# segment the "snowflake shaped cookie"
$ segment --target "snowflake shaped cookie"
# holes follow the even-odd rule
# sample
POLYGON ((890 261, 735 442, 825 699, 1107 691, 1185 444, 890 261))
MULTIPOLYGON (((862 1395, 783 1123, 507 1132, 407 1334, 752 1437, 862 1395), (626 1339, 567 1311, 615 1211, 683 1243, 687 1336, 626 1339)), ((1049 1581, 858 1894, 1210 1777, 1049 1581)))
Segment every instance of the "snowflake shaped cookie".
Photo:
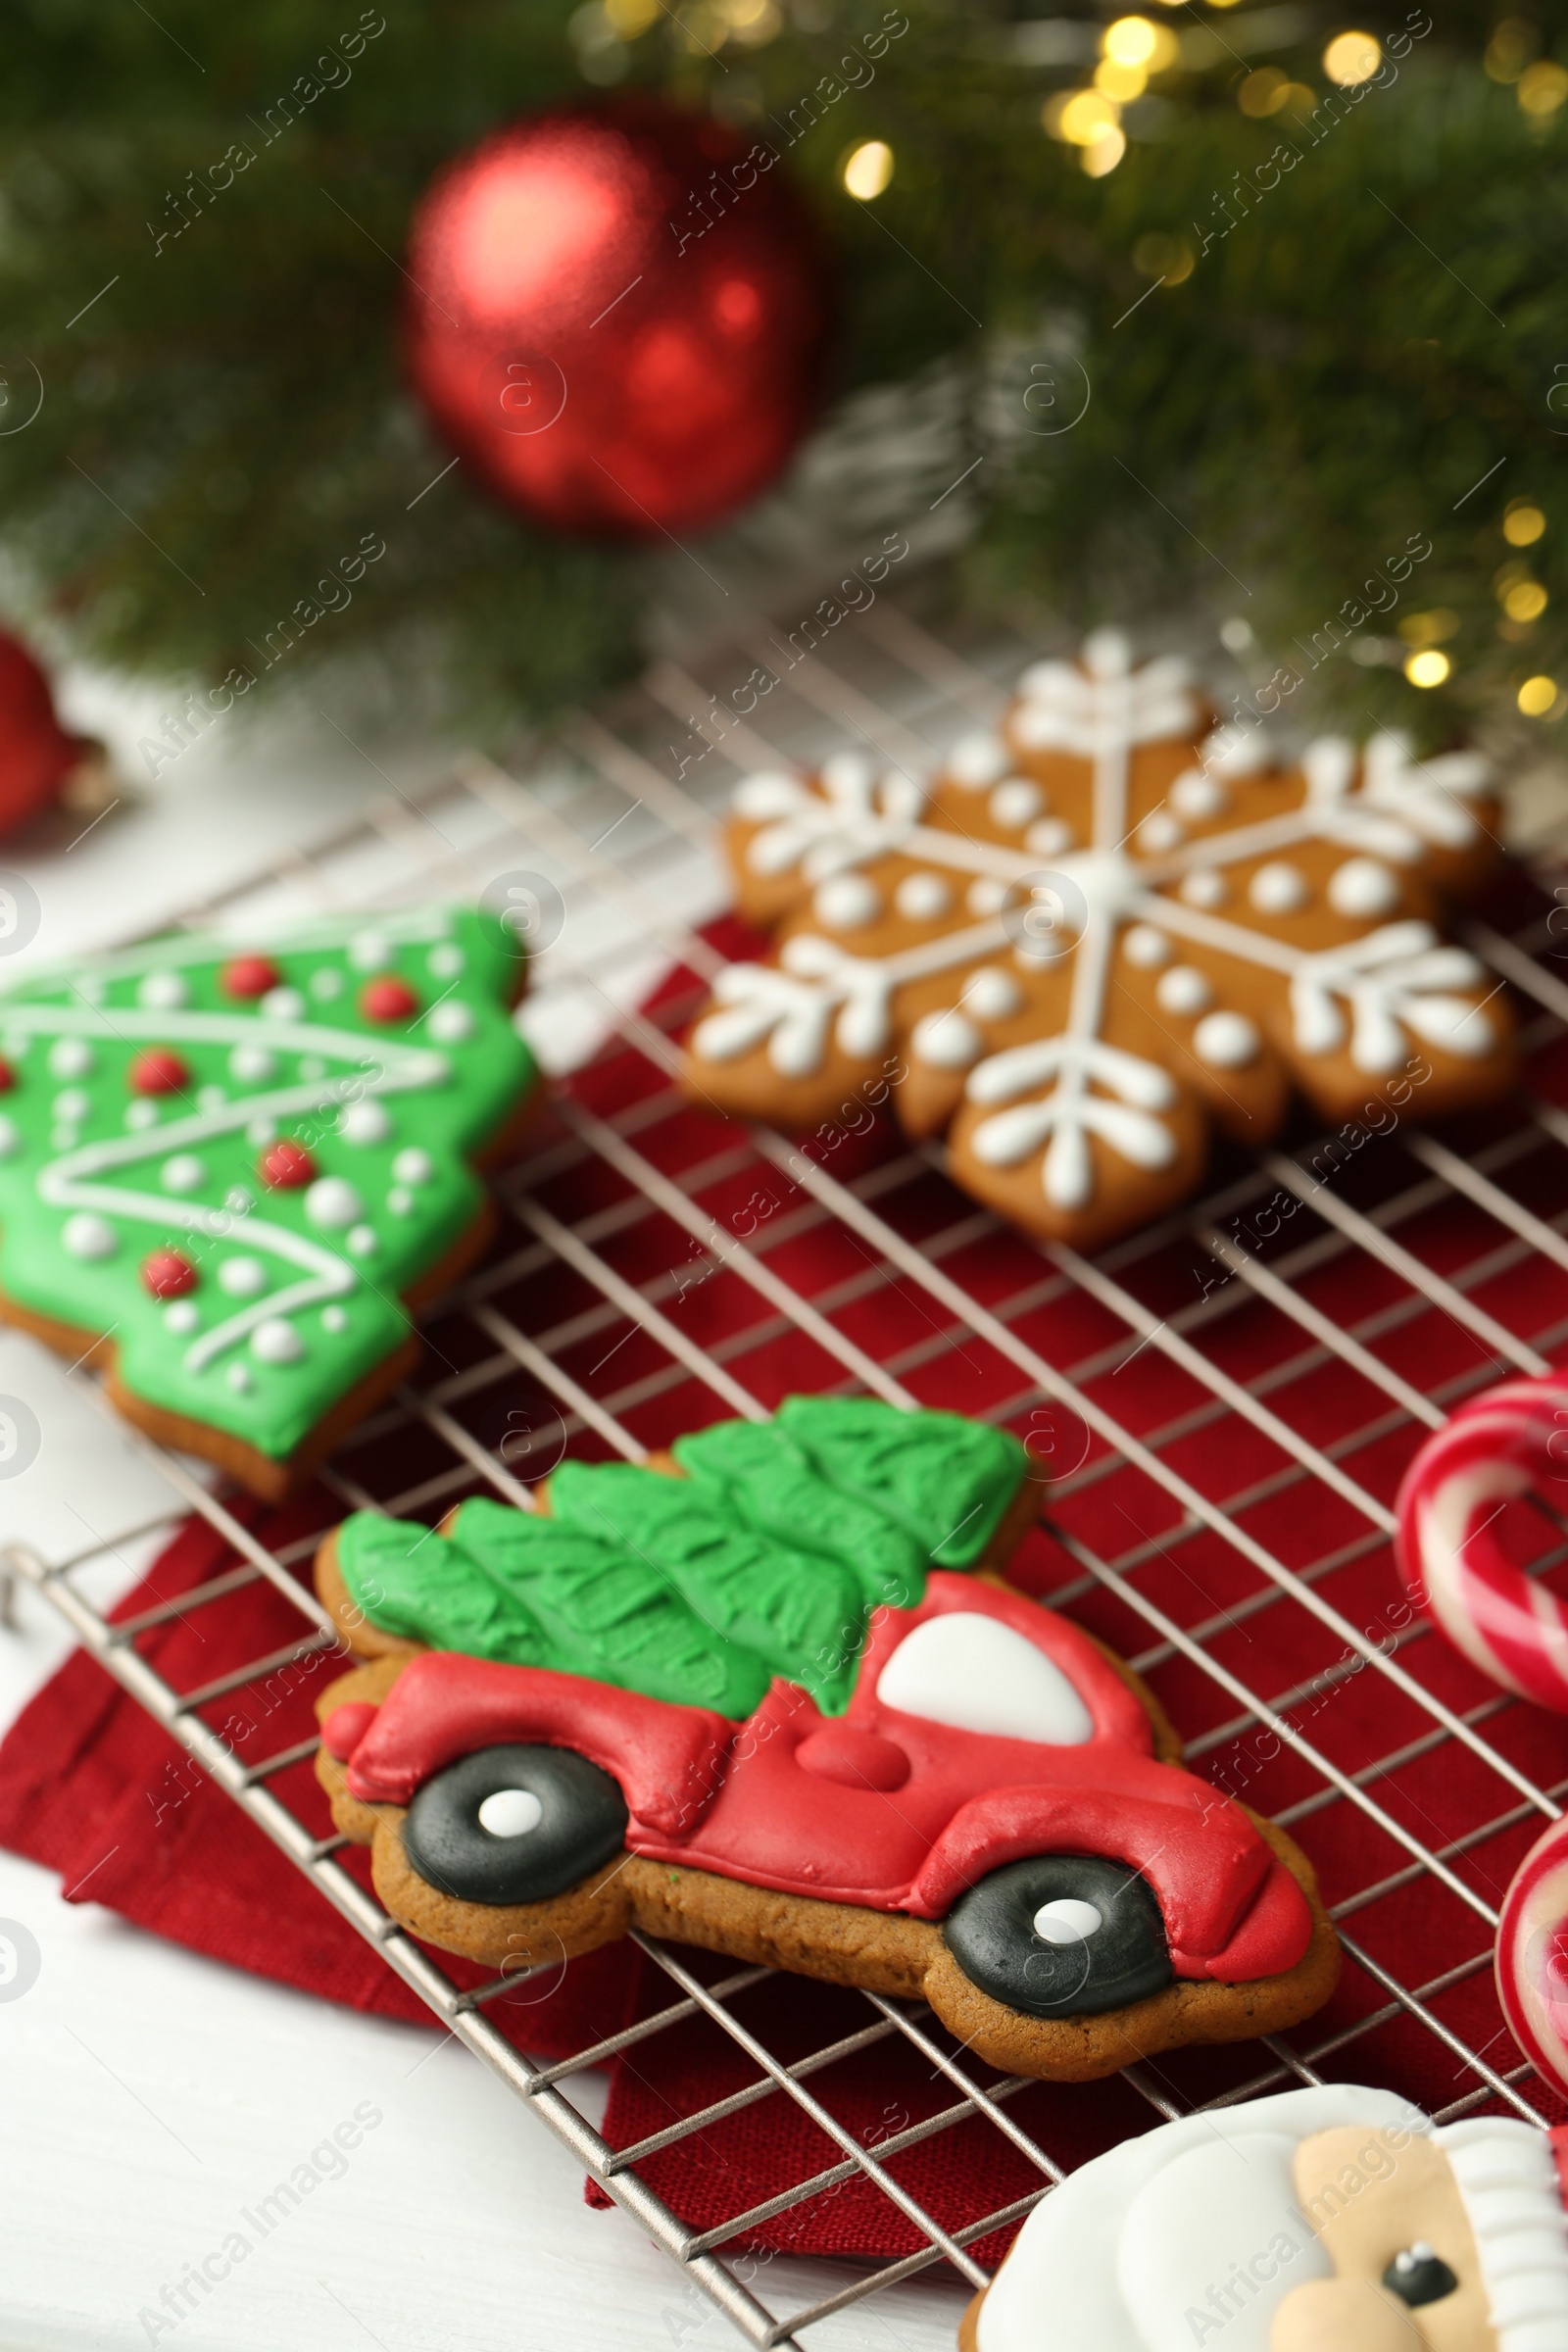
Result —
POLYGON ((951 1172, 969 1192, 1033 1232, 1096 1248, 1180 1200, 1202 1177, 1210 1126, 1259 1146, 1279 1129, 1293 1084, 1335 1122, 1391 1099, 1428 1117, 1469 1106, 1505 1089, 1514 1071, 1511 1021, 1480 964, 1441 935, 1441 904, 1473 888, 1494 855, 1485 764, 1467 752, 1417 762, 1402 736, 1317 740, 1295 768, 1275 766, 1257 735, 1221 727, 1179 660, 1134 667, 1124 639, 1106 631, 1088 641, 1081 666, 1052 660, 1028 667, 1000 731, 961 740, 929 789, 852 751, 834 755, 817 775, 754 774, 737 788, 727 839, 741 912, 776 935, 773 960, 724 968, 688 1040, 687 1084, 696 1099, 801 1132, 887 1082, 901 1126, 915 1140, 947 1132, 951 1172))

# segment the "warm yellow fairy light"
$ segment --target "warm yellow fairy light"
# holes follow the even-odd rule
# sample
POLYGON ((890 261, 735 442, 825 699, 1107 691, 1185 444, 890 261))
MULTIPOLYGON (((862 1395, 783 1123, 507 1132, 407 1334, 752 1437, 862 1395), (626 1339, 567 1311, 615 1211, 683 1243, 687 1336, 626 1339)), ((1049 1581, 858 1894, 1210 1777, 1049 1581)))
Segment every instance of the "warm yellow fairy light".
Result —
POLYGON ((1451 663, 1447 655, 1434 648, 1410 654, 1403 665, 1404 675, 1411 684, 1421 688, 1434 688, 1442 684, 1450 674, 1451 663))
POLYGON ((1505 511, 1501 527, 1505 540, 1513 547, 1531 546, 1542 537, 1546 527, 1545 517, 1542 510, 1530 501, 1521 499, 1510 503, 1505 511))
POLYGON ((1055 113, 1053 126, 1057 136, 1070 143, 1088 148, 1119 128, 1119 113, 1115 103, 1098 90, 1087 89, 1073 92, 1055 113))
POLYGON ((1516 94, 1519 105, 1530 116, 1540 118, 1555 113, 1568 99, 1568 72, 1553 60, 1539 60, 1526 68, 1518 80, 1516 94))
POLYGON ((1116 168, 1126 151, 1127 139, 1119 126, 1112 126, 1082 150, 1081 161, 1085 172, 1094 177, 1103 176, 1116 168))
MULTIPOLYGON (((1101 48, 1102 57, 1124 66, 1149 66, 1160 44, 1162 31, 1145 17, 1135 15, 1119 19, 1106 27, 1102 38, 1101 48)), ((1171 38, 1167 31, 1162 38, 1171 38)))
POLYGON ((1147 74, 1143 66, 1122 64, 1107 56, 1101 60, 1095 71, 1094 81, 1096 88, 1117 103, 1130 103, 1142 95, 1147 85, 1147 74))
POLYGON ((1506 590, 1501 600, 1505 612, 1510 619, 1521 622, 1533 621, 1544 611, 1548 602, 1547 592, 1539 582, 1527 579, 1515 583, 1506 590))
POLYGON ((1330 80, 1343 87, 1351 87, 1370 79, 1378 70, 1382 57, 1381 47, 1375 37, 1363 31, 1347 31, 1332 39, 1323 53, 1323 68, 1330 80))
POLYGON ((890 145, 880 139, 859 143, 845 160, 841 172, 842 183, 849 194, 860 201, 869 201, 880 195, 890 183, 894 173, 894 154, 890 145))
POLYGON ((1558 688, 1555 680, 1546 675, 1537 675, 1525 681, 1518 690, 1517 706, 1522 714, 1538 717, 1545 715, 1558 700, 1558 688))

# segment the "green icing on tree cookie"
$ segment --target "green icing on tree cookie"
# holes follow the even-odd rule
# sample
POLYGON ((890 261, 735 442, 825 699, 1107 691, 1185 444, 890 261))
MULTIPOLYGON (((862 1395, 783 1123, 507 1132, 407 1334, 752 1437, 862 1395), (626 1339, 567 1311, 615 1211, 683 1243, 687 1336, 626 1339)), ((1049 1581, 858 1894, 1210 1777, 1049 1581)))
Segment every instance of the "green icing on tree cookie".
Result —
POLYGON ((399 1296, 442 1258, 479 1214, 484 1195, 468 1161, 535 1083, 535 1066, 510 1013, 520 968, 514 944, 496 921, 473 910, 434 907, 312 926, 260 949, 180 934, 25 981, 0 999, 0 1293, 21 1307, 84 1334, 113 1333, 124 1389, 280 1460, 409 1334, 399 1296))
POLYGON ((763 1537, 724 1507, 724 1497, 692 1491, 692 1483, 625 1464, 593 1466, 565 1462, 549 1480, 550 1512, 559 1521, 619 1544, 657 1567, 704 1622, 764 1662, 770 1670, 805 1687, 826 1714, 842 1713, 849 1701, 866 1615, 858 1581, 836 1561, 763 1537))
POLYGON ((671 1449, 681 1468, 711 1496, 722 1496, 728 1510, 770 1538, 835 1558, 849 1572, 868 1605, 914 1606, 924 1595, 927 1551, 883 1510, 822 1478, 806 1452, 779 1423, 729 1421, 678 1439, 671 1449))
POLYGON ((553 1647, 537 1619, 518 1594, 432 1530, 417 1524, 392 1521, 372 1512, 360 1512, 345 1521, 337 1533, 336 1564, 352 1602, 375 1628, 401 1639, 513 1664, 569 1669, 570 1661, 553 1647))
POLYGON ((936 1566, 969 1568, 982 1554, 1013 1499, 1029 1463, 1023 1446, 1014 1438, 991 1425, 941 1412, 906 1413, 872 1398, 793 1397, 785 1399, 776 1418, 800 1445, 825 1480, 886 1512, 918 1540, 936 1566))
POLYGON ((639 1554, 550 1518, 478 1498, 463 1503, 452 1526, 457 1550, 521 1599, 570 1670, 668 1701, 706 1706, 737 1719, 751 1714, 765 1693, 770 1675, 760 1659, 731 1642, 691 1609, 662 1570, 639 1554))

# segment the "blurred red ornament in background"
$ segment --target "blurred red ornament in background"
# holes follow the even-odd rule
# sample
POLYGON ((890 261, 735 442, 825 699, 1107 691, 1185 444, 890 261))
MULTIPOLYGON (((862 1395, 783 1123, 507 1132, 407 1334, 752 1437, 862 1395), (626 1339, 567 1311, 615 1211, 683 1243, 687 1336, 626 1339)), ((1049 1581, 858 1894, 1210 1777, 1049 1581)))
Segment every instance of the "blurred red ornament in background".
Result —
POLYGON ((7 832, 62 797, 79 813, 89 813, 108 797, 101 790, 105 773, 103 748, 95 742, 64 732, 56 716, 50 685, 43 669, 20 640, 0 630, 0 833, 7 832))
POLYGON ((809 421, 821 382, 832 307, 823 240, 770 149, 712 120, 682 112, 654 97, 631 96, 553 111, 502 130, 445 170, 426 194, 411 227, 406 352, 413 382, 444 437, 507 502, 555 531, 626 539, 706 530, 751 498, 783 468, 809 421))

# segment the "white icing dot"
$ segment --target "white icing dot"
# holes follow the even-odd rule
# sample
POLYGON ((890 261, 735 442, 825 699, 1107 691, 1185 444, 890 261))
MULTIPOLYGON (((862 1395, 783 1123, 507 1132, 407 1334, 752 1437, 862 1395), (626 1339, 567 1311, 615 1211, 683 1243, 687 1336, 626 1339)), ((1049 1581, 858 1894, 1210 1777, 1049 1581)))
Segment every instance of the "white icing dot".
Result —
POLYGON ((346 1238, 346 1247, 352 1254, 363 1257, 374 1254, 379 1249, 378 1239, 372 1227, 368 1224, 361 1224, 352 1228, 346 1238))
POLYGON ((165 1328, 177 1335, 188 1336, 200 1327, 200 1315, 195 1303, 188 1299, 177 1299, 169 1303, 163 1310, 162 1320, 165 1328))
POLYGON ((911 1049, 916 1058, 930 1067, 948 1069, 968 1068, 984 1051, 984 1040, 980 1032, 961 1010, 932 1012, 916 1022, 911 1033, 911 1049))
POLYGON ((105 1218, 92 1212, 80 1211, 68 1218, 62 1230, 62 1243, 68 1253, 82 1260, 100 1260, 113 1255, 118 1248, 118 1235, 105 1218))
POLYGON ((267 1113, 251 1118, 244 1131, 248 1142, 257 1146, 266 1145, 275 1138, 277 1131, 276 1121, 267 1113))
POLYGON ((52 1128, 50 1140, 52 1148, 57 1152, 71 1151, 78 1141, 79 1130, 76 1126, 69 1124, 60 1124, 52 1128))
POLYGON ((866 754, 852 750, 843 750, 830 755, 822 763, 820 771, 823 782, 833 791, 857 793, 869 789, 875 774, 874 762, 866 754))
POLYGON ((226 1092, 221 1086, 211 1083, 201 1087, 198 1091, 196 1100, 199 1108, 210 1111, 222 1106, 227 1099, 226 1092))
POLYGON ((472 1035, 475 1017, 465 1004, 449 1001, 433 1007, 427 1018, 427 1032, 441 1044, 463 1043, 472 1035))
POLYGON ((286 1365, 302 1360, 306 1352, 304 1344, 294 1325, 274 1315, 257 1325, 250 1338, 251 1350, 260 1361, 274 1365, 286 1365))
POLYGON ((1330 879, 1327 892, 1330 905, 1336 912, 1348 917, 1376 917, 1390 912, 1398 905, 1401 894, 1396 878, 1386 865, 1371 858, 1357 857, 1341 863, 1330 879))
POLYGON ((1299 869, 1284 861, 1272 860, 1255 870, 1249 886, 1249 900, 1257 911, 1272 914, 1283 914, 1299 910, 1310 895, 1308 883, 1299 869))
POLYGON ((375 971, 385 968, 391 961, 395 953, 395 944, 386 932, 367 930, 356 935, 350 940, 347 950, 348 959, 357 970, 375 971))
POLYGON ((1174 952, 1166 937, 1152 925, 1135 923, 1125 934, 1122 945, 1127 960, 1140 969, 1156 969, 1169 961, 1174 952))
POLYGON ((323 966, 312 974, 308 984, 311 995, 322 1002, 335 1000, 343 993, 344 981, 342 974, 332 967, 323 966))
POLYGON ((982 918, 996 915, 1007 901, 1009 885, 997 877, 981 876, 971 884, 966 894, 966 905, 970 912, 982 918))
POLYGON ((979 969, 970 978, 963 989, 963 1004, 979 1020, 999 1020, 1009 1018, 1020 1009, 1024 1001, 1022 990, 1011 974, 999 965, 979 969))
POLYGON ((427 957, 427 964, 431 974, 440 979, 451 979, 461 974, 466 967, 466 953, 454 943, 443 943, 432 948, 427 957))
POLYGON ((1255 1025, 1244 1015, 1226 1010, 1206 1014, 1194 1031, 1193 1046, 1200 1058, 1215 1068, 1230 1068, 1244 1066, 1255 1057, 1261 1043, 1260 1035, 1255 1025))
POLYGON ((84 1039, 77 1037, 61 1037, 55 1041, 48 1054, 48 1067, 54 1077, 71 1080, 78 1079, 90 1074, 95 1065, 95 1057, 90 1047, 84 1039))
POLYGON ((4 1114, 0 1114, 0 1158, 11 1157, 21 1150, 23 1139, 16 1122, 4 1114))
POLYGON ((1021 830, 1041 814, 1045 806, 1045 796, 1039 786, 1026 778, 1012 777, 997 786, 990 796, 987 808, 995 824, 1009 830, 1021 830))
POLYGON ((1174 849, 1184 838, 1184 829, 1178 820, 1168 809, 1156 808, 1144 818, 1137 830, 1137 847, 1147 855, 1159 855, 1174 849))
POLYGON ((731 806, 735 814, 747 821, 760 822, 788 815, 798 805, 802 788, 796 777, 783 771, 759 771, 742 779, 733 793, 731 806))
POLYGON ((1163 1010, 1176 1014, 1191 1016, 1202 1012, 1212 1003, 1213 991, 1210 983, 1200 971, 1190 965, 1177 964, 1161 974, 1155 989, 1156 1002, 1163 1010))
POLYGON ((955 782, 967 789, 981 789, 1004 776, 1010 764, 1009 755, 1001 738, 988 731, 977 731, 962 736, 950 750, 946 762, 947 772, 955 782))
POLYGON ((136 1131, 148 1129, 157 1124, 160 1116, 159 1106, 153 1100, 138 1097, 127 1105, 123 1115, 123 1124, 129 1130, 136 1131))
POLYGON ((225 1259, 220 1264, 217 1277, 220 1288, 227 1295, 238 1298, 254 1298, 267 1289, 268 1275, 263 1261, 253 1256, 239 1255, 225 1259))
POLYGON ((258 1044, 242 1044, 234 1049, 229 1057, 228 1064, 229 1074, 242 1084, 264 1083, 273 1077, 277 1068, 276 1056, 268 1049, 258 1044))
POLYGON ((480 1828, 497 1838, 508 1838, 527 1835, 537 1828, 544 1817, 544 1806, 535 1791, 518 1788, 497 1789, 483 1799, 477 1810, 476 1818, 480 1828))
POLYGON ((262 997, 259 1009, 264 1017, 282 1021, 296 1021, 303 1017, 307 1009, 305 997, 298 989, 284 986, 271 989, 262 997))
POLYGON ((57 1095, 52 1105, 54 1118, 67 1123, 78 1123, 89 1115, 92 1101, 85 1090, 78 1088, 68 1088, 57 1095))
POLYGON ((304 1194, 304 1206, 307 1217, 312 1223, 327 1229, 344 1228, 354 1225, 364 1214, 364 1204, 360 1195, 353 1185, 341 1177, 323 1176, 312 1183, 304 1194))
POLYGON ((917 872, 906 876, 898 885, 894 902, 897 912, 906 920, 927 921, 940 919, 951 910, 953 900, 952 888, 941 875, 934 872, 917 872))
POLYGON ((165 1162, 161 1174, 161 1180, 166 1190, 177 1193, 188 1193, 197 1190, 203 1183, 207 1173, 205 1164, 195 1153, 177 1153, 165 1162))
POLYGON ((149 1009, 175 1009, 187 1004, 189 995, 188 985, 182 975, 173 969, 149 972, 141 981, 136 992, 138 1004, 149 1009))
POLYGON ((1075 836, 1071 826, 1058 817, 1049 817, 1032 824, 1026 833, 1024 846, 1033 855, 1052 857, 1066 853, 1074 846, 1075 836))
POLYGON ((366 1098, 344 1105, 338 1123, 338 1131, 349 1142, 364 1146, 378 1144, 385 1141, 391 1133, 391 1121, 386 1111, 379 1102, 366 1098))
POLYGON ((875 886, 864 875, 845 872, 820 884, 813 897, 812 911, 816 919, 831 929, 854 929, 869 924, 882 912, 882 900, 875 886))
POLYGON ((229 1367, 225 1375, 227 1386, 237 1394, 247 1394, 254 1388, 254 1377, 247 1365, 237 1362, 229 1367))
POLYGON ((1209 820, 1221 815, 1229 806, 1229 795, 1218 778, 1193 768, 1176 779, 1169 796, 1171 805, 1179 816, 1190 821, 1209 820))
POLYGON ((1198 866, 1186 875, 1180 886, 1180 895, 1184 902, 1198 908, 1213 908, 1225 904, 1229 896, 1229 886, 1224 876, 1215 867, 1198 866))
POLYGON ((386 1205, 390 1213, 399 1216, 411 1215, 416 1206, 416 1195, 406 1187, 395 1186, 387 1193, 386 1205))
POLYGON ((430 1182, 436 1172, 435 1161, 429 1152, 417 1147, 412 1147, 397 1152, 392 1164, 392 1174, 401 1185, 416 1185, 430 1182))
POLYGON ((301 1056, 299 1064, 299 1076, 306 1081, 317 1081, 325 1074, 326 1064, 320 1056, 313 1054, 301 1056))
POLYGON ((348 1328, 348 1316, 346 1310, 339 1304, 333 1303, 323 1307, 320 1320, 324 1329, 330 1333, 340 1334, 348 1328))
POLYGON ((1047 1902, 1034 1915, 1032 1923, 1034 1934, 1053 1947, 1084 1943, 1103 1927, 1103 1915, 1096 1905, 1084 1899, 1062 1897, 1047 1902))

